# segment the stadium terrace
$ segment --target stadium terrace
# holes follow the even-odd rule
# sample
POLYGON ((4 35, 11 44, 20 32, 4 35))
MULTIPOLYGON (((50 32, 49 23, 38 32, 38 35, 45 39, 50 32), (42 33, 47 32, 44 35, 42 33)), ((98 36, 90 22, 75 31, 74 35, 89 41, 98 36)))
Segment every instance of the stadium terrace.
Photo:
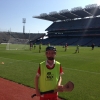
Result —
POLYGON ((33 18, 43 19, 44 20, 50 21, 54 22, 44 31, 47 31, 48 35, 47 33, 48 38, 44 40, 40 40, 38 43, 41 41, 44 44, 49 43, 53 45, 65 45, 63 44, 68 43, 68 45, 76 45, 78 44, 82 46, 91 46, 92 42, 93 43, 97 46, 100 46, 100 15, 100 6, 99 6, 96 4, 92 4, 90 5, 86 5, 85 8, 79 7, 72 8, 70 11, 67 9, 62 10, 58 12, 54 11, 49 13, 50 14, 44 13, 43 13, 38 16, 33 16, 33 18))

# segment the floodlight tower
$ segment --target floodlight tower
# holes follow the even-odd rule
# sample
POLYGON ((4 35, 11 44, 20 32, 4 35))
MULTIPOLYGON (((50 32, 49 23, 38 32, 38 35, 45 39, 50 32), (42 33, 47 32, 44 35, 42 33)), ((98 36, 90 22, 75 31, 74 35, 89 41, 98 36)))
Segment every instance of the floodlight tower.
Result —
POLYGON ((25 28, 26 18, 24 18, 22 19, 23 27, 23 33, 25 33, 25 28))

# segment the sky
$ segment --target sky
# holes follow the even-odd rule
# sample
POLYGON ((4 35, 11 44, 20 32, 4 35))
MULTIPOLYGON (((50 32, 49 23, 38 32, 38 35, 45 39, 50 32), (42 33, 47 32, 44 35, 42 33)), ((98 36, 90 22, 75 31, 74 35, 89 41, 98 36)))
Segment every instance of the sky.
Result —
POLYGON ((0 0, 0 31, 9 31, 7 30, 14 32, 23 32, 23 26, 22 19, 24 18, 26 19, 25 28, 25 32, 28 33, 46 33, 45 29, 49 27, 49 26, 54 22, 45 20, 35 18, 31 18, 34 16, 38 16, 42 13, 46 13, 48 14, 53 11, 55 11, 59 12, 61 10, 66 9, 70 10, 75 7, 80 7, 85 8, 85 6, 91 4, 95 4, 100 5, 100 0, 0 0))

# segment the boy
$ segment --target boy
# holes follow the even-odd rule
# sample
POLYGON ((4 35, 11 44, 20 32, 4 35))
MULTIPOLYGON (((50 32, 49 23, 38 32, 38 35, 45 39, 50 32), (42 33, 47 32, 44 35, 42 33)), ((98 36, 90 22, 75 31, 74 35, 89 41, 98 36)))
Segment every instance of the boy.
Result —
POLYGON ((48 46, 46 49, 45 55, 46 53, 47 60, 40 63, 39 66, 38 71, 35 78, 35 82, 36 94, 38 96, 40 96, 40 100, 57 100, 58 94, 57 92, 53 93, 43 94, 45 95, 40 95, 40 92, 43 92, 51 90, 59 89, 60 92, 63 92, 63 86, 61 84, 62 79, 61 75, 63 74, 62 68, 60 62, 59 62, 55 60, 56 52, 56 48, 52 46, 48 46))
POLYGON ((41 52, 42 44, 41 42, 39 45, 39 54, 41 52))
POLYGON ((30 51, 31 51, 33 47, 33 43, 31 41, 30 43, 30 51))
POLYGON ((79 45, 77 45, 75 53, 77 53, 78 52, 79 54, 79 45))
POLYGON ((36 47, 36 43, 34 43, 34 50, 36 47))
POLYGON ((67 49, 68 44, 66 42, 65 47, 65 52, 67 49))

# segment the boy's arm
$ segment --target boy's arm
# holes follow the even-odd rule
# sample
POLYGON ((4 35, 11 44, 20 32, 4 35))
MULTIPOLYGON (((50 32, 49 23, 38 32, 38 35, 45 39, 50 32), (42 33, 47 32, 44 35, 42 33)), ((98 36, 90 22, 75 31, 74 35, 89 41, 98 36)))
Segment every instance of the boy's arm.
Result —
POLYGON ((61 85, 62 79, 62 75, 64 74, 61 64, 60 67, 60 74, 58 82, 58 86, 61 85))
POLYGON ((59 78, 57 89, 56 91, 61 92, 63 92, 63 85, 61 85, 62 79, 61 75, 59 78))
POLYGON ((61 64, 60 67, 60 74, 58 82, 58 86, 56 87, 58 87, 58 91, 61 92, 63 92, 63 85, 61 85, 62 79, 62 75, 64 74, 61 64))
POLYGON ((62 81, 62 77, 61 76, 59 77, 58 86, 60 86, 62 81))
POLYGON ((40 96, 40 93, 38 85, 39 77, 40 76, 36 75, 35 80, 35 85, 36 95, 39 96, 40 96))

